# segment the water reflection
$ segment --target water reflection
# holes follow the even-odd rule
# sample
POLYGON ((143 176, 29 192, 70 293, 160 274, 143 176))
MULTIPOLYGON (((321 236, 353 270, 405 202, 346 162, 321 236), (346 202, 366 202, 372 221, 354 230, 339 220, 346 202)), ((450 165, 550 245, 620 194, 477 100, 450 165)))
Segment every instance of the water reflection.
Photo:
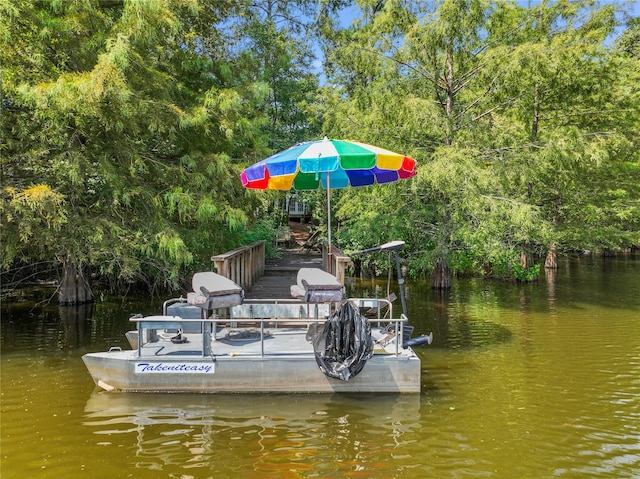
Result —
POLYGON ((556 294, 556 284, 558 273, 558 269, 544 268, 545 283, 546 285, 547 300, 549 307, 549 311, 552 315, 557 313, 556 306, 557 299, 556 294))
POLYGON ((450 290, 446 290, 432 289, 433 299, 433 305, 435 329, 434 334, 434 346, 442 344, 446 344, 445 340, 449 337, 449 327, 450 317, 449 313, 450 295, 450 290))
POLYGON ((509 341, 513 335, 507 327, 483 318, 475 318, 463 312, 455 312, 452 316, 449 311, 451 305, 448 292, 438 291, 433 291, 433 303, 435 330, 433 346, 449 349, 455 349, 487 346, 509 341))
POLYGON ((292 473, 326 468, 329 459, 336 469, 368 471, 380 478, 378 468, 388 469, 384 458, 394 454, 410 456, 406 447, 415 440, 414 434, 420 430, 420 397, 416 395, 353 396, 347 395, 185 395, 117 394, 94 391, 86 404, 82 423, 95 435, 95 444, 111 449, 134 448, 135 468, 151 470, 215 470, 219 474, 235 459, 235 467, 243 471, 243 477, 298 477, 292 473))
POLYGON ((90 337, 90 320, 93 315, 93 304, 86 304, 78 306, 59 306, 58 311, 63 333, 59 346, 61 348, 67 348, 76 349, 82 345, 87 343, 90 337))
MULTIPOLYGON (((427 281, 413 281, 405 283, 410 324, 416 328, 414 336, 433 332, 434 341, 428 348, 465 349, 489 346, 506 342, 511 339, 512 333, 509 328, 500 323, 500 317, 496 315, 493 306, 499 301, 498 292, 503 285, 498 286, 489 282, 480 280, 472 281, 461 290, 442 290, 432 289, 427 281)), ((387 285, 383 280, 369 279, 365 281, 355 281, 350 286, 349 295, 359 297, 386 296, 387 285)), ((394 315, 395 309, 400 306, 394 303, 394 315)), ((395 294, 400 292, 391 290, 395 294)))

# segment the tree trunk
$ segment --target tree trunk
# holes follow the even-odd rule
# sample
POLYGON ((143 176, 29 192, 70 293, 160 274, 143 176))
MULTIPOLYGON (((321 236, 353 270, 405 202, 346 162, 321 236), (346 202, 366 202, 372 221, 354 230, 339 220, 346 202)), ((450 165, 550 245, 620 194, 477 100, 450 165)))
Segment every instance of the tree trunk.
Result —
POLYGON ((75 305, 93 302, 94 298, 88 281, 84 274, 83 269, 81 264, 77 264, 67 255, 64 260, 63 265, 63 275, 59 290, 59 305, 75 305))
POLYGON ((447 260, 441 257, 438 257, 435 262, 434 270, 432 276, 432 288, 435 289, 445 290, 450 288, 451 284, 451 275, 449 266, 447 260))
POLYGON ((447 70, 446 75, 446 101, 445 108, 447 120, 447 132, 445 140, 445 146, 451 146, 453 138, 453 113, 455 92, 454 85, 453 49, 451 45, 448 45, 446 51, 446 66, 447 70))
POLYGON ((531 136, 534 141, 537 137, 539 124, 539 116, 540 112, 539 110, 540 106, 539 89, 539 85, 536 84, 534 92, 534 96, 533 115, 531 129, 531 136))
POLYGON ((558 260, 557 255, 553 249, 547 253, 545 261, 545 266, 544 264, 545 269, 550 269, 557 270, 559 266, 558 264, 558 260))
POLYGON ((520 281, 526 282, 530 282, 537 281, 538 278, 539 266, 534 263, 534 259, 532 254, 527 252, 523 247, 520 254, 520 267, 521 271, 515 277, 520 281))
POLYGON ((361 277, 362 271, 362 263, 361 259, 357 258, 353 258, 352 262, 354 269, 354 276, 357 277, 361 277))

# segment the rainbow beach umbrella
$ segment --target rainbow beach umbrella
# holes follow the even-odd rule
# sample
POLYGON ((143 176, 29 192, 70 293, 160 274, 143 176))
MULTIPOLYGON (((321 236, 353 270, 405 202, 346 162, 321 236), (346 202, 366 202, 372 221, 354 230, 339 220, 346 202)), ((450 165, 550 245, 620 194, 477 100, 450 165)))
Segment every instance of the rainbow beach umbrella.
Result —
POLYGON ((301 143, 281 152, 277 153, 246 168, 241 175, 242 185, 249 189, 300 190, 310 190, 322 187, 327 190, 328 226, 328 247, 331 254, 331 241, 330 190, 337 188, 358 187, 389 183, 415 176, 416 161, 406 156, 375 146, 352 141, 340 140, 331 140, 326 137, 322 140, 301 143))

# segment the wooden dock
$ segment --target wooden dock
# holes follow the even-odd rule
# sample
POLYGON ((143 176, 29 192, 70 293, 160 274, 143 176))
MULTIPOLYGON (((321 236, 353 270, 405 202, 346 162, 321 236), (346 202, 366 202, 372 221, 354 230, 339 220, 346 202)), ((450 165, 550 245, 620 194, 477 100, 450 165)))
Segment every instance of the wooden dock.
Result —
POLYGON ((344 285, 346 268, 351 259, 335 247, 330 255, 324 247, 322 253, 300 247, 296 247, 284 250, 280 258, 273 260, 265 260, 265 254, 264 241, 258 241, 247 246, 212 257, 217 272, 230 279, 243 288, 246 299, 264 299, 291 298, 290 287, 297 283, 297 273, 300 268, 319 268, 332 273, 344 285))
POLYGON ((300 268, 323 268, 322 254, 319 252, 312 252, 299 248, 293 249, 286 249, 280 258, 266 261, 265 266, 264 275, 257 280, 245 294, 245 299, 262 299, 291 298, 290 286, 296 284, 297 273, 300 268))
POLYGON ((346 269, 351 260, 338 249, 334 247, 329 255, 327 245, 318 241, 315 234, 311 234, 308 225, 291 222, 283 235, 283 247, 282 254, 279 258, 266 260, 265 253, 265 241, 257 241, 249 245, 212 257, 215 269, 220 274, 230 279, 243 288, 246 299, 266 299, 291 298, 290 287, 297 283, 297 273, 300 268, 318 268, 332 273, 344 285, 346 269))

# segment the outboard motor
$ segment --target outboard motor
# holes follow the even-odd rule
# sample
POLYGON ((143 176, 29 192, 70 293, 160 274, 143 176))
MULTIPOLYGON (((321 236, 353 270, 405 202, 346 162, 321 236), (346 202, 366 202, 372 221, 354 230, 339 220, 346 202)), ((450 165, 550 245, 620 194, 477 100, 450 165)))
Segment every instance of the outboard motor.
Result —
MULTIPOLYGON (((407 318, 407 312, 404 288, 404 280, 400 264, 399 251, 404 247, 405 243, 404 241, 396 240, 383 244, 379 246, 351 253, 352 256, 381 251, 393 251, 395 258, 398 282, 403 313, 407 318)), ((433 339, 433 332, 428 335, 423 335, 417 338, 404 340, 402 344, 404 348, 426 344, 428 345, 432 343, 433 339)))

